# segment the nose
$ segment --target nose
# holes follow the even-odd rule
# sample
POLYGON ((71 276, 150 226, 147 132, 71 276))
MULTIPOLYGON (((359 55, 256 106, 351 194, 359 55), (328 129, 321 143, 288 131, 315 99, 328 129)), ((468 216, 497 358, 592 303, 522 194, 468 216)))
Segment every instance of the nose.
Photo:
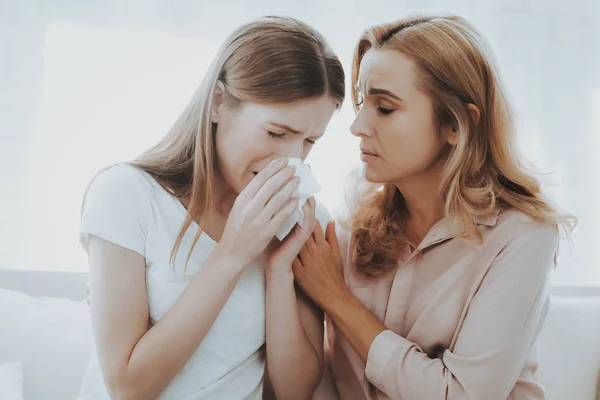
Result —
POLYGON ((366 110, 364 108, 359 111, 354 120, 350 128, 350 130, 353 135, 358 137, 363 136, 372 136, 371 126, 370 125, 366 114, 366 110))
POLYGON ((292 142, 288 143, 280 149, 278 156, 284 158, 282 157, 291 158, 298 158, 303 159, 307 156, 307 152, 305 148, 304 142, 301 140, 295 140, 292 142))

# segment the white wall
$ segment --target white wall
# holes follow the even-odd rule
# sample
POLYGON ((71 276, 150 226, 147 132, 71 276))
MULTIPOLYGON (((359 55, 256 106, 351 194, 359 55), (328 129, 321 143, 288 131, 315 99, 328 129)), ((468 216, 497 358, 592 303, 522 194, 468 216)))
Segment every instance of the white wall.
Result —
MULTIPOLYGON (((23 0, 16 2, 0 2, 0 215, 0 268, 86 271, 86 259, 76 240, 81 194, 93 173, 107 163, 134 157, 162 136, 187 101, 220 42, 234 27, 253 17, 268 14, 287 14, 306 20, 324 33, 348 69, 354 44, 363 28, 419 10, 457 13, 471 19, 487 37, 497 55, 503 77, 519 113, 521 147, 528 158, 546 170, 557 170, 553 180, 561 186, 551 189, 562 204, 581 218, 579 230, 570 252, 567 245, 554 279, 562 285, 600 284, 600 257, 594 248, 600 237, 600 212, 593 206, 600 203, 600 90, 600 2, 593 0, 578 1, 410 1, 375 0, 363 2, 345 0, 313 1, 185 1, 147 0, 75 1, 23 0)), ((347 171, 359 162, 355 141, 348 132, 352 114, 349 100, 339 115, 335 117, 325 138, 316 146, 309 160, 323 187, 322 199, 333 209, 342 201, 342 182, 347 171)))

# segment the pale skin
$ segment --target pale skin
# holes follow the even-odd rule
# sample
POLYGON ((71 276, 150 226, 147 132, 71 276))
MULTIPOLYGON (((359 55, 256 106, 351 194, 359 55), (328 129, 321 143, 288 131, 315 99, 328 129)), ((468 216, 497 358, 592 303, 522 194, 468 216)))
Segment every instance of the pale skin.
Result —
POLYGON ((200 344, 229 297, 246 266, 263 252, 267 250, 266 281, 266 322, 268 378, 265 393, 273 391, 277 398, 294 399, 310 398, 321 378, 323 354, 323 313, 306 297, 296 292, 291 270, 293 261, 316 225, 314 198, 304 206, 305 228, 298 228, 281 243, 273 240, 275 233, 298 204, 293 194, 298 184, 293 168, 281 161, 270 164, 274 160, 290 157, 306 158, 313 144, 323 133, 337 107, 334 100, 326 96, 282 105, 246 103, 234 108, 221 101, 221 87, 218 83, 215 94, 212 118, 218 125, 216 147, 219 166, 216 177, 212 211, 203 221, 202 230, 219 243, 175 304, 160 321, 148 330, 149 312, 145 281, 145 260, 141 255, 97 237, 90 237, 89 256, 91 284, 89 296, 93 327, 100 363, 111 397, 118 399, 144 399, 158 396, 185 364, 200 344))
MULTIPOLYGON (((436 126, 431 99, 418 85, 415 73, 416 67, 411 59, 394 50, 371 49, 365 55, 361 63, 358 86, 362 99, 361 107, 351 128, 353 134, 361 139, 361 146, 364 174, 368 181, 376 183, 390 183, 396 186, 404 197, 411 217, 406 226, 406 232, 411 243, 418 245, 433 225, 442 218, 442 208, 437 196, 441 172, 448 150, 458 141, 455 126, 436 126)), ((296 280, 307 295, 329 315, 338 332, 343 335, 366 364, 371 345, 377 336, 387 328, 351 293, 344 280, 341 254, 335 233, 334 223, 329 223, 325 235, 318 225, 313 236, 309 238, 292 267, 296 280)), ((473 105, 469 105, 473 119, 479 119, 479 110, 473 105)))

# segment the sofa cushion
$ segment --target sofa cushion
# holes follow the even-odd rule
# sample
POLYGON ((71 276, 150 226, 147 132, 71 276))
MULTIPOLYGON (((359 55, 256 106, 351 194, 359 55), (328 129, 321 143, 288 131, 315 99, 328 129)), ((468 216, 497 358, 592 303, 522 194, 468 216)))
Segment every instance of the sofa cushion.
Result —
POLYGON ((551 306, 543 329, 538 340, 538 346, 540 361, 537 377, 545 387, 548 400, 562 400, 566 399, 593 400, 598 399, 598 384, 600 373, 600 297, 563 297, 553 296, 551 300, 551 306))
POLYGON ((26 399, 72 399, 77 396, 88 359, 91 342, 91 327, 88 309, 85 301, 75 301, 61 298, 41 297, 35 298, 19 292, 4 289, 0 289, 0 363, 17 361, 23 363, 24 394, 26 399))

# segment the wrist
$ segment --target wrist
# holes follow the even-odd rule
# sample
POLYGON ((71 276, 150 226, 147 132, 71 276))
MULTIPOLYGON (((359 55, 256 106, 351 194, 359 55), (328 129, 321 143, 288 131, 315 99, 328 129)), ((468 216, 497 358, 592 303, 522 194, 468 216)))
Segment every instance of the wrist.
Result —
POLYGON ((346 308, 350 308, 355 307, 362 304, 351 292, 349 288, 345 284, 342 286, 340 286, 333 291, 329 293, 325 299, 323 299, 323 310, 333 318, 336 318, 341 315, 346 308))
POLYGON ((231 268, 235 270, 242 270, 247 266, 248 262, 244 257, 232 251, 226 246, 219 243, 215 248, 209 257, 218 261, 218 263, 226 268, 231 268))
POLYGON ((275 280, 279 281, 284 280, 290 280, 293 282, 294 278, 292 270, 291 265, 282 265, 266 263, 265 268, 265 273, 267 280, 275 280))

